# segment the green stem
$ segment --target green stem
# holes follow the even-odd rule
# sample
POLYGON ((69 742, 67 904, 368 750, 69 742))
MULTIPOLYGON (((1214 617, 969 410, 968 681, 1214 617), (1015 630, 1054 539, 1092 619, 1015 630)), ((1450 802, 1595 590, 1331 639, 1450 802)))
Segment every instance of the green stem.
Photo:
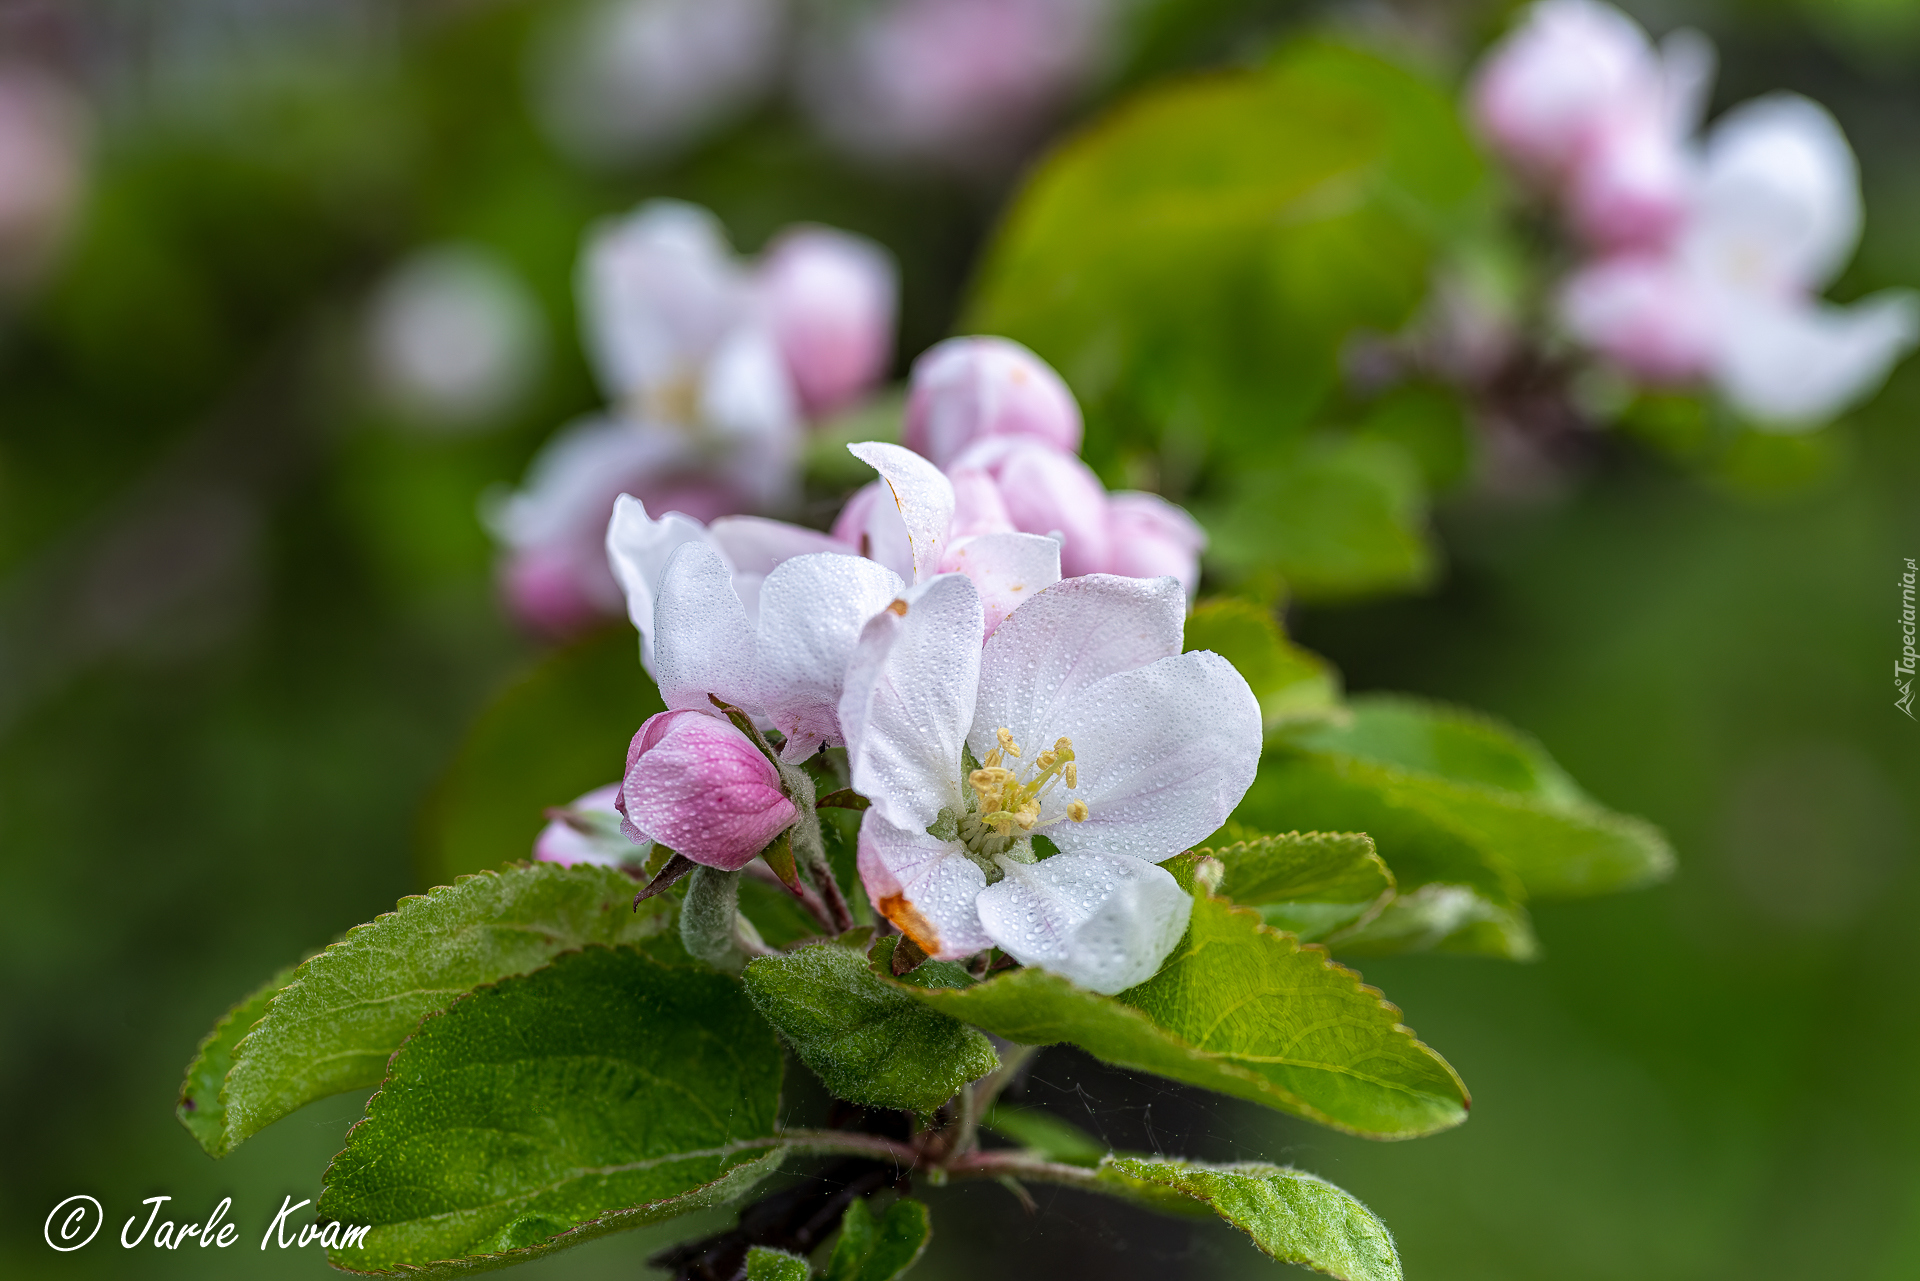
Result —
POLYGON ((826 855, 816 804, 816 789, 811 777, 804 769, 773 758, 786 792, 799 813, 791 830, 791 843, 797 864, 819 891, 830 915, 833 931, 841 934, 853 927, 851 912, 838 886, 826 855))
POLYGON ((739 974, 750 957, 779 955, 762 941, 755 927, 738 912, 739 871, 728 872, 702 865, 695 868, 688 876, 688 888, 680 913, 681 941, 689 954, 727 973, 739 974))

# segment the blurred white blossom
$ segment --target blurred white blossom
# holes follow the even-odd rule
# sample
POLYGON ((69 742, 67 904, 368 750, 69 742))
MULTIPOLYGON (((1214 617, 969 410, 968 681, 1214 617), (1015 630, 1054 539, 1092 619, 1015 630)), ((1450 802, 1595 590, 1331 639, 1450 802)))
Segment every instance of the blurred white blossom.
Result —
POLYGON ((368 319, 369 358, 383 394, 411 421, 441 430, 468 430, 499 420, 519 404, 540 372, 545 353, 546 329, 537 301, 517 274, 494 254, 473 246, 445 245, 418 251, 394 269, 376 291, 368 319))
POLYGON ((538 48, 531 72, 537 115, 555 143, 579 160, 600 164, 667 157, 749 107, 769 89, 778 71, 787 22, 784 0, 596 0, 568 15, 538 48))

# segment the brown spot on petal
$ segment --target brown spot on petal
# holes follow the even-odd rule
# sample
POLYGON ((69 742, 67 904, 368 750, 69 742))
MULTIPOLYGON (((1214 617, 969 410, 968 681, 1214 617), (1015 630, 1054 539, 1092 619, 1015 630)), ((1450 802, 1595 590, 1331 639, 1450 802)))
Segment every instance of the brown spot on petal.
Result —
POLYGON ((941 947, 937 928, 922 915, 904 895, 881 896, 876 905, 879 911, 928 956, 936 955, 941 947))
POLYGON ((907 603, 902 599, 896 598, 887 607, 888 611, 902 617, 906 616, 909 608, 907 603))

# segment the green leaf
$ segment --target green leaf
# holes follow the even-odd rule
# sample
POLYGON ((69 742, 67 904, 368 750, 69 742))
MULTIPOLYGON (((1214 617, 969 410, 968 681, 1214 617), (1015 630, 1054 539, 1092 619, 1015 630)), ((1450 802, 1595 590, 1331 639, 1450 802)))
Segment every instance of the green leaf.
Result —
POLYGON ((226 1109, 219 1095, 233 1061, 235 1047, 265 1014, 273 997, 292 980, 297 967, 284 968, 221 1019, 199 1046, 194 1061, 189 1065, 175 1114, 207 1152, 218 1155, 225 1150, 226 1109))
POLYGON ((1291 593, 1305 600, 1332 600, 1421 586, 1432 580, 1438 563, 1427 533, 1425 500, 1417 468, 1401 447, 1386 441, 1346 435, 1318 435, 1277 460, 1277 465, 1244 469, 1223 483, 1226 500, 1200 508, 1211 538, 1206 564, 1227 579, 1255 579, 1277 573, 1291 593))
POLYGON ((1340 682, 1336 670, 1322 658, 1288 642, 1272 612, 1242 599, 1225 598, 1203 603, 1186 619, 1185 650, 1210 650, 1229 660, 1248 682, 1259 701, 1266 730, 1296 723, 1339 717, 1340 682))
POLYGON ((1048 1160, 1072 1165, 1095 1166, 1111 1150, 1111 1146, 1064 1120, 1039 1110, 1012 1106, 1003 1102, 996 1102, 982 1122, 984 1126, 1048 1160))
POLYGON ((876 976, 864 954, 837 944, 821 942, 784 956, 756 958, 746 968, 743 982, 754 1003, 835 1096, 862 1105, 930 1114, 964 1085, 994 1070, 999 1057, 985 1037, 955 1019, 922 1006, 904 993, 912 989, 876 976))
POLYGON ((811 1270, 806 1258, 783 1251, 754 1245, 748 1250, 747 1260, 746 1281, 809 1281, 811 1270))
POLYGON ((432 1276, 510 1264, 611 1232, 737 1198, 779 1163, 775 1124, 783 1056, 776 1039, 733 980, 709 971, 666 966, 634 948, 594 946, 558 957, 547 967, 482 988, 426 1020, 393 1057, 384 1082, 327 1173, 318 1214, 371 1229, 361 1249, 331 1251, 333 1263, 355 1270, 422 1269, 432 1276))
POLYGON ((1587 797, 1539 745, 1488 718, 1403 697, 1355 698, 1348 725, 1305 727, 1268 752, 1236 818, 1262 827, 1365 830, 1399 882, 1401 898, 1372 923, 1340 942, 1343 951, 1394 950, 1416 945, 1524 957, 1535 949, 1523 906, 1528 897, 1570 897, 1635 888, 1667 875, 1673 856, 1662 834, 1644 822, 1606 809, 1587 797))
POLYGON ((1193 852, 1214 857, 1223 864, 1224 876, 1218 890, 1238 904, 1256 909, 1268 926, 1292 932, 1305 941, 1315 941, 1375 918, 1393 897, 1395 882, 1369 836, 1359 833, 1293 833, 1277 836, 1263 836, 1193 852))
MULTIPOLYGON (((391 1055, 422 1018, 481 984, 536 969, 558 954, 591 943, 652 941, 669 959, 680 956, 669 900, 651 899, 633 909, 634 882, 615 870, 536 864, 473 876, 401 902, 394 911, 360 927, 298 967, 235 1046, 218 1098, 224 1122, 217 1130, 189 1124, 210 1153, 219 1157, 262 1128, 315 1099, 379 1082, 391 1055)), ((222 1035, 218 1029, 191 1071, 197 1074, 222 1035)), ((236 1027, 245 1007, 222 1023, 236 1027)))
POLYGON ((1397 1251, 1387 1227, 1352 1195, 1318 1177, 1286 1167, 1257 1163, 1213 1165, 1111 1155, 1100 1165, 1100 1185, 1153 1201, 1170 1193, 1202 1202, 1227 1222, 1247 1233, 1260 1249, 1276 1260, 1308 1267, 1344 1281, 1400 1281, 1403 1275, 1397 1251))
POLYGON ((637 635, 623 621, 545 655, 500 693, 478 718, 426 810, 421 854, 425 883, 447 883, 457 876, 528 858, 548 809, 622 777, 627 745, 644 720, 665 707, 639 661, 637 635))
POLYGON ((1026 967, 962 989, 907 989, 915 998, 1004 1038, 1029 1045, 1072 1042, 1105 1061, 1215 1090, 1357 1134, 1380 1138, 1414 1137, 1464 1121, 1468 1102, 1464 1086, 1444 1060, 1399 1023, 1399 1011, 1319 948, 1263 926, 1256 914, 1205 892, 1197 894, 1189 933, 1157 976, 1115 998, 1099 996, 1045 971, 1026 967))
POLYGON ((889 1281, 904 1274, 923 1254, 932 1236, 927 1205, 908 1198, 895 1201, 877 1224, 864 1200, 856 1200, 849 1206, 827 1268, 826 1281, 889 1281))

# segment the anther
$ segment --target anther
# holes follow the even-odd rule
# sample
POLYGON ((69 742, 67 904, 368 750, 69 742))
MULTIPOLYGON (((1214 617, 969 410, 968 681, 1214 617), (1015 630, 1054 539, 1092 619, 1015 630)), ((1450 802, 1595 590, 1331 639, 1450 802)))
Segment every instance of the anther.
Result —
POLYGON ((1035 764, 1045 771, 1051 769, 1057 764, 1059 759, 1056 752, 1049 750, 1041 753, 1036 759, 1035 764))
POLYGON ((1089 812, 1087 804, 1081 800, 1075 799, 1069 803, 1067 810, 1068 817, 1075 822, 1084 822, 1088 817, 1089 812))
POLYGON ((1077 764, 1068 761, 1064 769, 1064 780, 1068 789, 1077 789, 1077 764))
POLYGON ((1010 729, 1006 727, 999 727, 995 733, 1001 750, 1005 751, 1008 756, 1018 757, 1022 754, 1019 747, 1014 741, 1010 729))

